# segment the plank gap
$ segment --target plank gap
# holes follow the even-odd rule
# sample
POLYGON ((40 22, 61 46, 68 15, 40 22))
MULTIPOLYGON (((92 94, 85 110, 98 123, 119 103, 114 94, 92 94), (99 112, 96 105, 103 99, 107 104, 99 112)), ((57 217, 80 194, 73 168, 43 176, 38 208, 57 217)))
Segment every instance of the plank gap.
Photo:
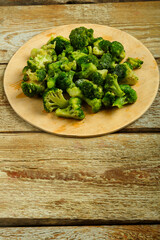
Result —
POLYGON ((131 129, 127 128, 129 129, 123 129, 119 131, 108 134, 105 134, 101 135, 94 137, 96 136, 81 137, 75 136, 77 137, 73 136, 68 136, 56 134, 48 133, 44 131, 38 130, 40 131, 0 131, 0 134, 35 134, 40 133, 44 134, 44 133, 52 135, 61 137, 66 138, 86 139, 87 138, 95 138, 109 135, 114 134, 120 134, 118 133, 125 134, 130 134, 141 133, 139 134, 143 133, 146 134, 150 133, 155 134, 159 134, 160 132, 160 128, 144 128, 140 129, 134 128, 136 129, 129 128, 131 129))
POLYGON ((42 219, 44 218, 38 219, 34 218, 30 219, 25 218, 0 218, 0 227, 32 227, 37 226, 35 227, 52 226, 96 226, 115 225, 146 225, 151 224, 153 225, 160 224, 160 221, 156 220, 123 220, 113 220, 91 219, 73 219, 75 220, 67 219, 52 219, 48 218, 42 219))
MULTIPOLYGON (((72 4, 70 5, 81 4, 79 5, 86 4, 90 4, 109 3, 115 3, 121 2, 119 3, 128 2, 133 2, 133 0, 86 0, 88 1, 82 0, 27 0, 29 1, 21 0, 1 0, 0 5, 1 6, 14 6, 37 5, 67 5, 72 4)), ((149 2, 151 0, 134 0, 134 2, 144 2, 148 1, 149 2)), ((152 0, 155 1, 159 1, 157 0, 152 0)))

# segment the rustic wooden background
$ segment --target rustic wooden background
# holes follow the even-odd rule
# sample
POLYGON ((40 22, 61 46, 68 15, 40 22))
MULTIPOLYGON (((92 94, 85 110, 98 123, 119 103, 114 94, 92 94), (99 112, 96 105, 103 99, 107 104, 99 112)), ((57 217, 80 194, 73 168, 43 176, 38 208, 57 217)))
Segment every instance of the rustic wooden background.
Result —
MULTIPOLYGON (((12 5, 10 6, 17 5, 45 5, 62 4, 89 4, 102 3, 119 2, 139 2, 139 0, 26 0, 0 0, 0 5, 3 6, 7 6, 12 5)), ((149 0, 141 0, 141 2, 145 1, 151 1, 149 0)), ((157 0, 151 0, 154 1, 159 1, 157 0)))
POLYGON ((159 165, 160 153, 160 94, 158 93, 154 102, 150 108, 140 119, 119 132, 101 137, 84 139, 64 138, 44 133, 28 124, 18 117, 9 105, 3 90, 3 74, 8 62, 17 49, 33 36, 49 28, 60 25, 73 23, 92 23, 103 24, 118 28, 125 31, 134 36, 146 45, 152 53, 160 67, 160 1, 144 2, 107 3, 107 1, 64 1, 51 0, 45 1, 24 1, 0 0, 0 6, 0 97, 0 227, 0 239, 26 239, 134 239, 160 239, 160 208, 159 204, 160 198, 160 189, 159 184, 160 176, 159 165), (47 6, 6 6, 10 5, 24 5, 27 4, 58 4, 47 6), (71 4, 76 2, 84 4, 71 4), (58 227, 52 225, 62 225, 58 227))

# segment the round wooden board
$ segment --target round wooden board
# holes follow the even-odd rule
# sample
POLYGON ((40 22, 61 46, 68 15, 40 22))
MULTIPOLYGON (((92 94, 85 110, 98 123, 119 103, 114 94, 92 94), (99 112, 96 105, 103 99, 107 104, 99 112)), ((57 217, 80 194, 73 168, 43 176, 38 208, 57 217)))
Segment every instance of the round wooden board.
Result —
POLYGON ((159 82, 159 71, 155 60, 149 50, 139 41, 130 35, 117 29, 102 25, 92 24, 73 24, 53 28, 35 36, 23 45, 14 55, 7 66, 4 77, 4 88, 9 102, 16 113, 27 122, 47 132, 68 136, 86 137, 102 135, 116 131, 123 128, 137 119, 145 113, 152 103, 157 93, 159 82), (103 110, 95 114, 91 113, 90 108, 84 109, 86 117, 82 120, 65 119, 56 117, 54 113, 46 113, 43 109, 42 99, 29 98, 24 95, 20 87, 20 84, 22 80, 22 70, 26 63, 26 62, 30 55, 30 51, 34 48, 39 48, 48 41, 52 34, 55 36, 61 35, 68 38, 71 31, 73 28, 81 26, 94 29, 94 36, 97 37, 101 36, 105 39, 112 41, 117 40, 123 44, 126 52, 126 57, 137 57, 144 61, 144 63, 141 69, 136 70, 136 73, 139 78, 139 82, 133 87, 137 92, 138 96, 138 100, 135 104, 127 106, 121 109, 103 110))

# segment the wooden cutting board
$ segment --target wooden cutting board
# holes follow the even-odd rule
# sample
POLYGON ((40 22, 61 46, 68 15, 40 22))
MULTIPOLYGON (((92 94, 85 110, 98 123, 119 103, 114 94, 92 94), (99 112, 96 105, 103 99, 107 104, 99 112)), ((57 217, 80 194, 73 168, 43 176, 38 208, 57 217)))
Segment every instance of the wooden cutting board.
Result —
POLYGON ((102 25, 92 24, 72 24, 53 28, 35 36, 24 44, 15 54, 10 61, 6 69, 4 77, 4 88, 9 102, 16 113, 27 122, 47 132, 68 136, 86 137, 102 135, 116 131, 126 126, 141 117, 151 105, 157 93, 159 82, 159 71, 155 60, 149 50, 139 41, 130 35, 117 29, 102 25), (142 68, 135 71, 136 75, 139 77, 139 81, 133 88, 137 91, 138 98, 136 103, 119 109, 103 110, 95 114, 93 114, 89 108, 85 108, 84 110, 86 117, 82 120, 65 119, 56 117, 54 113, 46 113, 43 108, 42 99, 32 98, 28 98, 23 94, 20 86, 22 79, 22 70, 25 65, 30 53, 33 48, 39 48, 48 41, 52 34, 55 36, 61 35, 68 38, 71 30, 81 26, 94 29, 94 37, 102 37, 108 40, 113 41, 117 40, 123 44, 126 52, 126 57, 137 57, 144 61, 142 68))

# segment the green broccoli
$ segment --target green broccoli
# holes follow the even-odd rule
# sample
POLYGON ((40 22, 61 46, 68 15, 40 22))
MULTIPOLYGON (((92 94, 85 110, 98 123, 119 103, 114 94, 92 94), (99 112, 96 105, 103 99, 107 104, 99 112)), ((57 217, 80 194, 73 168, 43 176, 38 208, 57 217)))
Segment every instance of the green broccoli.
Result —
POLYGON ((36 81, 30 81, 24 82, 24 81, 21 83, 21 87, 24 94, 29 97, 40 96, 42 95, 45 89, 45 85, 43 81, 43 83, 36 81))
POLYGON ((38 69, 43 69, 41 68, 45 69, 47 64, 52 63, 52 56, 50 55, 42 55, 38 54, 37 56, 33 58, 34 57, 30 57, 30 58, 27 62, 28 67, 33 71, 36 71, 38 69))
POLYGON ((104 81, 107 75, 108 71, 109 70, 104 69, 102 70, 97 70, 95 73, 94 71, 90 77, 90 80, 95 84, 97 84, 99 86, 103 86, 104 85, 104 81))
POLYGON ((56 84, 56 82, 58 74, 54 74, 56 75, 53 77, 49 76, 46 78, 47 84, 47 88, 51 89, 54 88, 55 88, 56 84))
POLYGON ((112 105, 114 102, 116 97, 114 93, 109 91, 107 92, 106 92, 102 100, 102 104, 103 103, 105 107, 112 107, 112 105))
POLYGON ((92 54, 93 52, 92 46, 88 46, 88 54, 92 54))
POLYGON ((123 60, 125 56, 125 51, 123 46, 120 42, 116 41, 113 41, 111 44, 110 48, 110 52, 112 56, 114 61, 117 63, 121 62, 122 58, 123 60))
POLYGON ((28 66, 25 66, 22 71, 22 74, 25 75, 29 68, 28 66))
POLYGON ((78 87, 77 87, 73 81, 74 73, 74 71, 69 71, 71 72, 59 72, 61 73, 57 74, 56 83, 56 87, 62 89, 62 90, 67 92, 68 93, 70 97, 77 97, 82 98, 82 93, 78 87))
POLYGON ((105 83, 104 87, 105 91, 109 91, 113 92, 116 96, 121 97, 125 94, 124 93, 121 89, 118 83, 117 78, 118 78, 116 74, 109 74, 106 76, 105 83))
POLYGON ((47 112, 51 112, 58 108, 63 108, 67 107, 68 103, 68 100, 65 99, 63 95, 63 91, 60 89, 50 89, 46 91, 45 91, 43 95, 43 102, 44 108, 47 112))
POLYGON ((137 99, 137 93, 129 85, 137 84, 138 78, 132 70, 140 68, 144 62, 137 58, 129 58, 123 63, 119 64, 125 58, 125 51, 123 45, 119 42, 115 41, 111 42, 100 37, 96 38, 93 37, 93 29, 88 29, 84 27, 79 27, 72 30, 68 39, 64 37, 60 36, 55 37, 52 35, 48 42, 41 47, 32 49, 30 57, 27 62, 27 66, 23 67, 23 81, 21 85, 22 90, 26 96, 31 97, 37 96, 42 97, 45 110, 49 112, 55 111, 56 116, 68 118, 81 119, 85 118, 81 105, 81 101, 86 102, 91 108, 93 113, 99 112, 103 105, 105 108, 117 106, 116 107, 120 108, 124 105, 134 103, 137 99), (65 99, 63 93, 68 94, 69 100, 65 99))
POLYGON ((78 97, 82 99, 83 97, 82 93, 79 87, 77 87, 74 83, 72 84, 71 84, 69 88, 66 89, 68 90, 66 90, 70 97, 78 97))
POLYGON ((130 87, 129 85, 125 84, 124 85, 120 85, 120 87, 125 94, 124 96, 120 97, 117 98, 114 102, 112 106, 117 106, 115 107, 121 108, 125 105, 127 104, 131 104, 135 102, 136 102, 137 98, 137 94, 135 90, 130 87))
POLYGON ((95 55, 91 54, 90 55, 86 55, 81 57, 77 60, 77 64, 81 69, 81 65, 85 63, 93 63, 97 68, 99 65, 99 61, 97 57, 95 55))
POLYGON ((70 45, 70 41, 68 39, 61 36, 57 36, 56 38, 51 37, 51 38, 48 43, 53 44, 55 44, 55 50, 57 54, 57 55, 61 54, 63 50, 68 49, 66 48, 70 45))
POLYGON ((93 29, 88 29, 84 27, 78 27, 80 28, 76 28, 72 30, 69 36, 71 44, 72 45, 74 49, 81 49, 85 47, 86 47, 91 44, 93 37, 93 29))
POLYGON ((106 53, 108 53, 111 45, 111 42, 107 40, 104 40, 104 39, 99 42, 99 47, 106 53))
POLYGON ((113 60, 112 55, 109 53, 104 53, 99 62, 100 68, 101 69, 106 69, 110 71, 110 72, 114 72, 113 71, 116 65, 114 61, 113 60))
POLYGON ((104 52, 100 46, 100 42, 103 41, 103 38, 99 37, 101 38, 94 39, 93 46, 93 54, 97 56, 101 56, 105 53, 104 52))
POLYGON ((55 112, 56 116, 61 117, 67 118, 71 118, 80 120, 84 119, 85 116, 83 111, 81 107, 81 99, 77 98, 73 98, 73 97, 69 99, 68 105, 67 107, 62 109, 60 108, 58 108, 55 112))
POLYGON ((103 69, 101 70, 97 70, 97 72, 101 74, 103 79, 105 79, 107 75, 108 71, 107 69, 103 69))
POLYGON ((124 64, 120 64, 116 65, 114 72, 118 77, 118 82, 121 84, 135 85, 137 83, 138 79, 138 78, 132 70, 127 63, 122 63, 124 64))
POLYGON ((76 70, 77 64, 76 66, 76 61, 75 60, 71 62, 68 61, 70 60, 67 60, 63 62, 60 67, 62 71, 67 71, 68 72, 72 70, 76 70))
POLYGON ((98 86, 92 82, 86 79, 80 79, 76 81, 76 86, 79 87, 82 92, 82 93, 84 96, 85 97, 91 99, 97 98, 99 99, 103 97, 103 88, 99 86, 98 86))
POLYGON ((56 87, 62 89, 63 91, 67 91, 65 90, 72 84, 72 80, 73 78, 74 72, 70 71, 71 72, 59 72, 58 77, 57 75, 56 87))
POLYGON ((40 49, 34 48, 32 49, 31 53, 31 57, 35 58, 37 55, 50 55, 52 56, 52 60, 55 61, 57 60, 57 56, 54 48, 54 44, 50 44, 48 45, 43 45, 40 49))
POLYGON ((79 78, 84 78, 88 79, 92 74, 93 72, 97 71, 97 70, 96 66, 92 63, 82 63, 81 66, 82 71, 78 72, 77 73, 78 78, 81 79, 79 78))
POLYGON ((92 99, 87 98, 83 96, 83 100, 91 107, 93 113, 98 113, 96 112, 100 111, 101 107, 102 107, 102 103, 101 99, 96 98, 92 99))
POLYGON ((132 69, 136 69, 141 68, 141 67, 143 63, 143 61, 137 58, 132 58, 131 57, 127 58, 127 60, 125 62, 130 64, 132 68, 132 69))
POLYGON ((53 76, 57 73, 61 71, 60 67, 62 63, 60 62, 62 61, 59 61, 52 63, 48 65, 48 74, 49 76, 53 76))
POLYGON ((45 79, 46 75, 46 71, 43 69, 36 70, 35 72, 32 72, 31 69, 27 69, 25 66, 25 69, 23 69, 22 73, 24 73, 23 81, 29 81, 27 80, 35 81, 39 81, 41 82, 45 79))

